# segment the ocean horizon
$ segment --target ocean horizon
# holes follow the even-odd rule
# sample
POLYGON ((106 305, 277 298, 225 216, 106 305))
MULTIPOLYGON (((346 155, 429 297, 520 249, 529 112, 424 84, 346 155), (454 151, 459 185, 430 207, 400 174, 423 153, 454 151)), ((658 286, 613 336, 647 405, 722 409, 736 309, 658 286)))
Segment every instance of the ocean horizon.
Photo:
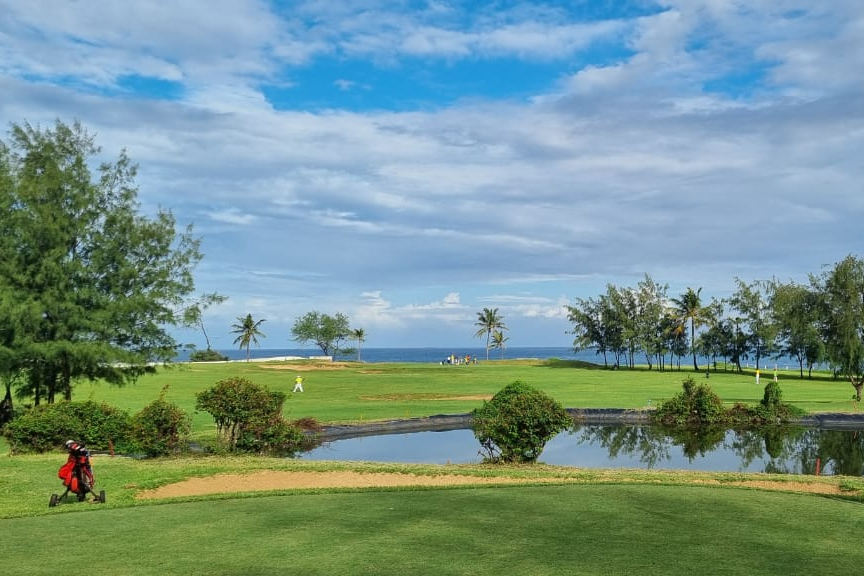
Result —
MULTIPOLYGON (((443 363, 452 355, 464 360, 466 354, 480 362, 486 362, 486 349, 482 347, 364 347, 360 352, 360 361, 368 363, 443 363)), ((571 347, 510 347, 503 350, 489 349, 489 361, 523 359, 547 359, 578 360, 603 365, 603 354, 598 354, 592 349, 576 351, 571 347)), ((291 357, 309 358, 323 356, 319 348, 252 348, 249 352, 249 359, 261 359, 291 357)), ((798 370, 797 362, 789 358, 762 358, 762 368, 767 370, 777 365, 779 370, 798 370)), ((233 361, 246 360, 246 349, 214 349, 233 361)), ((350 354, 338 354, 333 360, 357 361, 356 351, 350 354)), ((174 361, 180 362, 188 361, 189 351, 181 349, 174 361)), ((679 358, 682 367, 693 366, 690 355, 679 358)), ((637 354, 635 360, 636 365, 647 365, 644 354, 637 354)), ((707 365, 708 359, 697 355, 697 362, 702 366, 707 365)), ((749 368, 755 367, 753 360, 742 362, 742 367, 749 368)), ((611 367, 615 361, 614 354, 608 353, 608 363, 611 367)), ((723 369, 723 362, 718 357, 717 368, 723 369)))
MULTIPOLYGON (((481 362, 486 360, 486 349, 482 347, 455 347, 451 348, 433 347, 407 347, 403 348, 391 347, 365 347, 360 350, 360 361, 369 363, 396 362, 439 363, 452 355, 464 359, 467 354, 481 362)), ((503 350, 503 359, 537 358, 542 359, 557 358, 571 360, 575 359, 602 362, 602 355, 595 355, 593 351, 582 351, 577 353, 570 347, 514 347, 503 350)), ((249 350, 249 359, 260 359, 293 356, 305 358, 323 355, 319 348, 253 348, 249 350)), ((246 349, 218 349, 217 351, 226 356, 231 360, 246 360, 246 349)), ((333 359, 357 361, 357 350, 350 354, 339 354, 333 359)), ((491 349, 489 353, 489 360, 502 360, 502 351, 491 349)), ((188 361, 189 352, 182 350, 175 361, 188 361)))

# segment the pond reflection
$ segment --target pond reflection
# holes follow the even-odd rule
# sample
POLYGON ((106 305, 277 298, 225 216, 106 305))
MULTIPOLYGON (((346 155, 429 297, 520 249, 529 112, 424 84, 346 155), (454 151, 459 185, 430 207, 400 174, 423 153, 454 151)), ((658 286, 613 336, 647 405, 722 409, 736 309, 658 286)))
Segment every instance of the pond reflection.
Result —
MULTIPOLYGON (((539 460, 546 464, 593 468, 628 468, 836 475, 864 476, 864 430, 829 430, 809 428, 774 428, 759 430, 727 430, 673 431, 651 426, 611 426, 585 425, 558 435, 547 444, 539 460)), ((479 444, 470 429, 389 434, 334 440, 298 457, 309 460, 367 461, 413 463, 477 463, 482 461, 479 444)))

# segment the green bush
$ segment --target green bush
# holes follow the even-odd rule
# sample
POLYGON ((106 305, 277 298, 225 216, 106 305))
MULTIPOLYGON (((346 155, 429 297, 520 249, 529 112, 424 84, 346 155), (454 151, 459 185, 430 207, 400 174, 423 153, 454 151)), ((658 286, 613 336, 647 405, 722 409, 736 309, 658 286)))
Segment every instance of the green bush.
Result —
POLYGON ((136 444, 136 448, 149 456, 164 456, 182 451, 186 448, 191 428, 191 417, 176 405, 165 400, 166 386, 158 398, 132 417, 132 436, 136 444))
POLYGON ((306 442, 306 436, 300 428, 294 426, 278 414, 270 414, 269 416, 251 419, 243 428, 235 446, 236 451, 284 455, 293 454, 306 442))
POLYGON ((725 409, 720 398, 711 389, 707 384, 698 384, 689 376, 683 383, 683 391, 659 406, 652 416, 655 421, 665 426, 684 427, 703 426, 714 427, 727 425, 732 426, 760 426, 783 423, 806 414, 803 410, 782 402, 782 391, 777 383, 772 381, 765 386, 763 398, 758 405, 750 407, 737 402, 731 409, 725 409))
POLYGON ((217 447, 231 451, 285 454, 295 452, 300 446, 305 436, 301 429, 288 423, 282 416, 282 409, 286 396, 285 392, 268 390, 253 383, 245 378, 233 377, 219 382, 213 387, 197 394, 196 409, 205 411, 213 415, 217 428, 217 447))
POLYGON ((572 425, 572 419, 559 403, 544 393, 518 380, 499 391, 489 402, 484 402, 482 407, 474 410, 472 428, 486 455, 485 460, 491 462, 514 462, 527 463, 536 461, 548 440, 572 425))
POLYGON ((103 403, 87 402, 62 402, 37 406, 26 410, 5 426, 3 433, 14 453, 31 452, 44 452, 62 447, 65 440, 72 439, 82 442, 91 449, 124 451, 130 446, 131 434, 131 419, 126 412, 103 403))
POLYGON ((189 362, 203 362, 224 361, 228 361, 229 358, 217 351, 210 349, 205 350, 194 350, 189 356, 189 362))
POLYGON ((771 381, 765 386, 763 397, 759 404, 754 409, 754 414, 764 423, 782 423, 790 421, 794 418, 804 416, 806 412, 792 405, 782 402, 782 391, 778 383, 771 381))
POLYGON ((683 390, 671 399, 662 403, 654 413, 653 417, 662 424, 669 426, 717 426, 725 423, 728 418, 721 399, 707 384, 697 384, 691 376, 683 381, 682 386, 683 390))
POLYGON ((782 390, 777 382, 770 381, 765 387, 764 390, 763 398, 760 403, 764 407, 770 409, 776 409, 782 405, 782 390))

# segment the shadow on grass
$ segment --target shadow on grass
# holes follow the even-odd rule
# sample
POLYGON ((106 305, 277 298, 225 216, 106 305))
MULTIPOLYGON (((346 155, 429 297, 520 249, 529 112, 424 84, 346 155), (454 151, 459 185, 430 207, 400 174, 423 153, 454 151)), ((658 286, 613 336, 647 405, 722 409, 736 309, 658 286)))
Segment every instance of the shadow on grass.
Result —
POLYGON ((554 358, 550 358, 544 361, 543 365, 552 368, 576 368, 590 370, 613 370, 611 366, 607 367, 595 363, 579 360, 565 360, 554 358))
MULTIPOLYGON (((676 367, 659 370, 656 364, 651 368, 646 365, 637 365, 633 367, 624 366, 616 368, 614 365, 605 366, 601 364, 580 360, 565 360, 554 358, 550 358, 543 361, 542 365, 546 367, 555 368, 571 368, 591 370, 617 371, 628 372, 643 372, 647 373, 651 372, 667 374, 694 374, 693 370, 684 369, 680 369, 676 367)), ((705 374, 701 371, 695 374, 705 374)))

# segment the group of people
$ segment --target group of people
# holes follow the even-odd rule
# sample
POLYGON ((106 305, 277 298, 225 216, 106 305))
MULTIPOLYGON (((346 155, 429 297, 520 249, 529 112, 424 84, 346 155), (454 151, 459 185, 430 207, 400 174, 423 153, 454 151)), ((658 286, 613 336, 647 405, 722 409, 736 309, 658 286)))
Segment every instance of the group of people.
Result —
MULTIPOLYGON (((778 375, 777 366, 775 365, 773 373, 773 382, 778 382, 778 375)), ((760 371, 758 368, 755 373, 756 386, 760 384, 760 371)))
POLYGON ((472 364, 470 363, 476 364, 477 360, 476 356, 473 357, 469 354, 462 357, 451 354, 444 360, 440 362, 441 365, 450 364, 448 365, 472 364))

